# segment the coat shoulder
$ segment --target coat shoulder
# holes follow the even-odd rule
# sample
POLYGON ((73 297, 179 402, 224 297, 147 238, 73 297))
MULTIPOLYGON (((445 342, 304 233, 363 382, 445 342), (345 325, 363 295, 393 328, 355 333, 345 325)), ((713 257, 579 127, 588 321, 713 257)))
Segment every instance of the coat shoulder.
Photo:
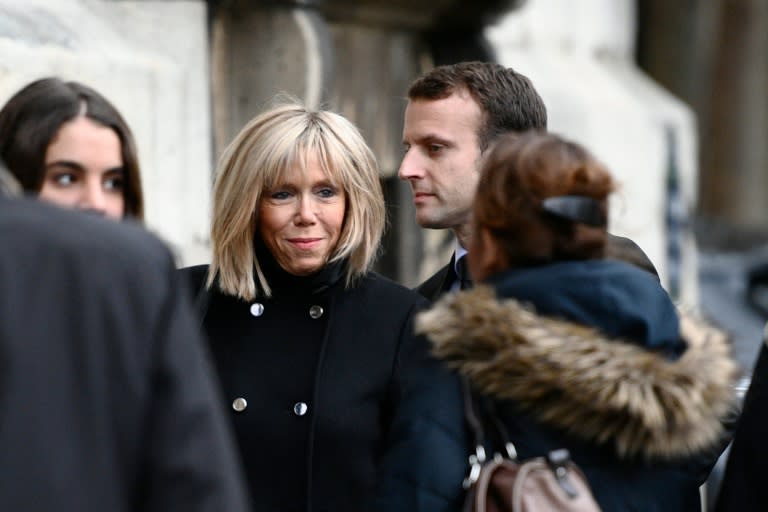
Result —
POLYGON ((379 300, 391 303, 392 305, 399 304, 410 309, 416 306, 421 307, 427 305, 427 301, 418 293, 382 275, 375 272, 369 272, 363 279, 358 287, 362 291, 367 290, 379 300))
POLYGON ((28 268, 32 268, 36 263, 41 265, 55 253, 55 258, 65 260, 70 267, 81 268, 92 282, 112 283, 123 278, 129 286, 135 286, 135 280, 129 277, 129 272, 140 272, 150 278, 173 267, 172 255, 164 243, 137 224, 128 221, 118 223, 78 211, 62 209, 39 201, 24 199, 3 199, 0 203, 0 237, 8 246, 14 248, 14 258, 25 261, 28 268), (111 272, 93 272, 103 268, 109 268, 111 272))
POLYGON ((209 294, 205 292, 205 284, 207 279, 209 264, 202 264, 178 269, 177 274, 179 275, 182 287, 186 293, 188 298, 195 306, 195 308, 202 317, 207 309, 207 305, 209 301, 209 294))
POLYGON ((186 283, 194 290, 200 289, 204 284, 207 278, 209 266, 208 264, 204 264, 200 265, 190 266, 178 269, 178 273, 182 281, 186 283))

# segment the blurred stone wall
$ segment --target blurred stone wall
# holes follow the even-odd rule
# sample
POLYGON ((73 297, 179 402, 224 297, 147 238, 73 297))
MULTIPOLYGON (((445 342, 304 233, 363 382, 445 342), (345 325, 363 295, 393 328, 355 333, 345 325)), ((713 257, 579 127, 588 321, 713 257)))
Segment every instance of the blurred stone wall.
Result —
POLYGON ((698 215, 703 222, 700 231, 703 243, 718 249, 741 250, 768 242, 768 108, 768 3, 764 0, 691 0, 687 2, 669 2, 665 0, 638 0, 639 16, 638 59, 641 66, 664 86, 691 105, 699 119, 701 176, 698 215))
POLYGON ((637 18, 634 0, 529 0, 526 4, 486 30, 499 61, 530 77, 548 108, 550 130, 583 144, 610 169, 621 185, 611 204, 610 229, 614 233, 630 237, 642 247, 659 270, 662 281, 675 298, 694 306, 698 301, 696 249, 690 218, 696 206, 698 165, 696 122, 692 109, 666 91, 636 66, 634 51, 637 18))
POLYGON ((435 65, 472 59, 497 60, 531 77, 547 104, 552 128, 585 144, 617 174, 624 185, 612 208, 612 230, 636 239, 660 269, 667 285, 683 298, 695 298, 695 247, 685 219, 697 202, 697 142, 693 112, 638 69, 633 59, 637 14, 633 0, 482 0, 471 2, 456 0, 190 0, 186 1, 66 0, 0 0, 0 102, 30 80, 51 74, 93 85, 118 106, 135 132, 143 170, 148 225, 173 245, 182 264, 201 263, 209 258, 210 189, 215 160, 237 131, 279 94, 296 96, 312 107, 325 106, 341 112, 358 125, 379 158, 391 221, 378 269, 405 284, 414 285, 446 261, 454 245, 450 233, 422 230, 415 224, 410 189, 395 176, 402 155, 401 134, 406 88, 417 75, 435 65))

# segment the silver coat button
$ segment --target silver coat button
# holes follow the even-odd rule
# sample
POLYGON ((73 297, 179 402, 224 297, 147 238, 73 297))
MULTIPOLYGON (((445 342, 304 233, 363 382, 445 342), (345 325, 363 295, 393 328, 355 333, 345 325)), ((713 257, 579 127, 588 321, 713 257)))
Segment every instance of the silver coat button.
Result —
POLYGON ((264 306, 260 303, 255 303, 250 306, 250 312, 254 317, 258 317, 262 315, 264 311, 264 306))
POLYGON ((318 305, 314 305, 310 307, 309 313, 311 318, 316 319, 320 318, 323 315, 324 311, 322 307, 318 305))
POLYGON ((303 416, 307 413, 308 409, 308 405, 306 403, 302 402, 296 402, 298 403, 294 404, 293 410, 295 415, 299 416, 303 416))
POLYGON ((245 398, 240 397, 235 399, 232 403, 232 407, 236 412, 240 412, 244 411, 247 407, 247 402, 245 398))

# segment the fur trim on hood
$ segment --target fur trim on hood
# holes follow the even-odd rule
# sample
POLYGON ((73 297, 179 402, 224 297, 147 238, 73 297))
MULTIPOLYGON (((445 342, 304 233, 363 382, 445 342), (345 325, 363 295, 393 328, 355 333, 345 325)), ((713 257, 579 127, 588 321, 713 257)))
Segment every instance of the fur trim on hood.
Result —
POLYGON ((513 299, 497 299, 491 286, 478 286, 474 290, 446 295, 430 310, 419 314, 415 328, 431 340, 435 355, 469 378, 480 391, 499 399, 510 399, 544 424, 556 427, 583 440, 612 446, 620 457, 642 456, 651 459, 667 459, 695 454, 715 444, 724 435, 721 420, 733 410, 733 385, 737 368, 730 356, 726 337, 722 332, 684 316, 679 327, 689 347, 678 360, 670 360, 636 345, 607 338, 595 329, 538 315, 513 299))

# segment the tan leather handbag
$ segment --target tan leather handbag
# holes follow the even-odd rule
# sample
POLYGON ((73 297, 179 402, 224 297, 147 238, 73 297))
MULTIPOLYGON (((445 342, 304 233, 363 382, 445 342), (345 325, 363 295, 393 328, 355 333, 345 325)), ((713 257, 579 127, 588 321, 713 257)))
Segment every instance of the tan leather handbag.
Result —
POLYGON ((485 417, 490 418, 500 439, 504 444, 504 453, 498 452, 491 458, 486 458, 484 429, 477 413, 475 401, 468 381, 463 379, 463 387, 465 416, 475 441, 475 452, 469 456, 470 473, 463 485, 467 491, 463 512, 599 512, 600 508, 594 499, 584 474, 570 459, 568 451, 564 449, 554 450, 545 456, 518 462, 516 450, 507 435, 506 429, 493 410, 486 410, 485 417))

